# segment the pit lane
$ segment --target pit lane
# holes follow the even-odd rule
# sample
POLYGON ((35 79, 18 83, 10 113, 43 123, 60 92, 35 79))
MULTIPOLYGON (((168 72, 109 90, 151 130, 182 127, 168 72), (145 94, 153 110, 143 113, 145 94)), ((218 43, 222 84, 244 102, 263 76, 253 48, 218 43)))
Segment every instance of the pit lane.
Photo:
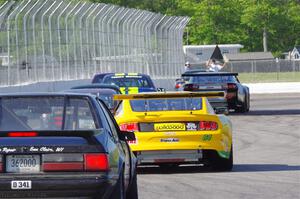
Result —
POLYGON ((234 162, 234 167, 232 172, 213 172, 206 168, 199 166, 191 166, 175 168, 164 171, 157 167, 139 169, 138 181, 139 191, 139 198, 146 199, 183 199, 216 198, 225 198, 229 199, 242 198, 270 198, 274 199, 285 198, 300 198, 300 93, 291 93, 289 94, 259 94, 251 95, 251 108, 249 113, 243 114, 239 114, 233 113, 229 116, 233 124, 234 162))

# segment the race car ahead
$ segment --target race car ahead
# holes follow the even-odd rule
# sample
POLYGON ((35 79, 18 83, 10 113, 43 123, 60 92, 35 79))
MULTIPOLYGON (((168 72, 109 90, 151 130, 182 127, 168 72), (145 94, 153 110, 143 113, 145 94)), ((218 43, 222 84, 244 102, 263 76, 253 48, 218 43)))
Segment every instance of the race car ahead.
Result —
POLYGON ((122 94, 131 94, 143 92, 154 92, 157 90, 154 85, 154 84, 149 75, 137 73, 106 73, 105 75, 99 74, 94 76, 94 77, 92 81, 94 83, 99 83, 110 84, 115 85, 119 87, 122 94), (99 79, 99 75, 103 75, 101 77, 101 82, 97 82, 96 80, 99 79))
MULTIPOLYGON (((241 84, 238 78, 238 73, 222 72, 194 72, 190 73, 185 73, 181 75, 188 81, 184 84, 183 89, 185 91, 190 91, 194 92, 203 91, 224 91, 226 100, 227 100, 226 105, 229 110, 232 109, 238 112, 244 113, 249 111, 250 107, 250 94, 249 89, 246 85, 241 84)), ((216 101, 212 98, 211 103, 213 107, 218 107, 220 103, 219 100, 216 101)))
POLYGON ((231 171, 233 164, 232 135, 232 126, 228 117, 222 114, 216 115, 206 97, 215 97, 224 96, 224 92, 172 92, 170 93, 146 93, 126 95, 114 95, 115 100, 122 100, 115 113, 115 117, 121 129, 135 132, 136 140, 129 143, 131 148, 137 156, 139 164, 154 164, 162 166, 171 165, 177 165, 191 163, 202 163, 210 166, 216 170, 231 171))
POLYGON ((0 95, 0 198, 95 198, 102 199, 109 198, 113 199, 126 198, 137 199, 136 159, 126 141, 135 140, 133 132, 120 131, 113 117, 102 101, 97 96, 84 94, 50 93, 44 94, 33 94, 0 95))

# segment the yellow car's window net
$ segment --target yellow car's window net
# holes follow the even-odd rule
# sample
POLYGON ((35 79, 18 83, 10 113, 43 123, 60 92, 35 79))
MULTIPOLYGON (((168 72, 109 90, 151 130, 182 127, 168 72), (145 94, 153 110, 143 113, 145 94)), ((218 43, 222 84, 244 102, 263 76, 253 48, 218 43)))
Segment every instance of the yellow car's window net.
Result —
POLYGON ((202 98, 166 98, 162 99, 148 99, 130 100, 130 104, 133 111, 137 112, 152 111, 172 111, 197 110, 201 110, 202 108, 202 98))

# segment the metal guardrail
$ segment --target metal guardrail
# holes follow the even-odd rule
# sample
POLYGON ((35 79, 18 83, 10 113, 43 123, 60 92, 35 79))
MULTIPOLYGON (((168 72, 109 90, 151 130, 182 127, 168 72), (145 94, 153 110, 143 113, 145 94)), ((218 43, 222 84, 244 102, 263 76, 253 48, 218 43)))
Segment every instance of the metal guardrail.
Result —
POLYGON ((183 31, 190 18, 186 17, 179 17, 163 15, 141 10, 125 8, 113 5, 57 0, 24 0, 20 2, 8 1, 0 6, 0 86, 16 85, 36 82, 79 79, 91 78, 95 73, 104 72, 135 72, 148 73, 154 78, 169 78, 179 76, 183 69, 184 61, 182 46, 183 31))

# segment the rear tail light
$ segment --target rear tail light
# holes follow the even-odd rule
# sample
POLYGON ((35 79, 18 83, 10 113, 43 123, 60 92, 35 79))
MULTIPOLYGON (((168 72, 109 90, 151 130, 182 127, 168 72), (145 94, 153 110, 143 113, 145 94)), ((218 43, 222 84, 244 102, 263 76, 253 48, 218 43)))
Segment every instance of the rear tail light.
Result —
POLYGON ((225 95, 227 100, 232 99, 236 97, 236 92, 227 92, 226 95, 225 95))
POLYGON ((218 129, 218 125, 217 122, 211 121, 200 121, 199 124, 199 130, 216 130, 218 129))
POLYGON ((3 171, 3 157, 4 156, 0 155, 0 173, 4 172, 3 171))
POLYGON ((234 83, 228 83, 227 85, 227 89, 230 90, 237 90, 237 85, 234 83))
POLYGON ((196 84, 188 84, 184 86, 184 90, 187 91, 195 91, 199 90, 199 86, 196 84))
POLYGON ((120 125, 120 130, 125 131, 139 131, 139 127, 138 123, 125 123, 120 125))
POLYGON ((62 172, 87 171, 87 172, 92 171, 105 171, 109 169, 109 163, 108 158, 106 154, 98 153, 88 153, 86 154, 44 154, 42 158, 43 158, 43 160, 42 167, 44 172, 58 172, 58 171, 62 172))
POLYGON ((36 132, 9 132, 8 135, 8 137, 34 137, 38 136, 38 133, 36 132))
POLYGON ((109 169, 109 167, 108 158, 106 154, 86 154, 84 155, 85 163, 85 170, 88 171, 105 171, 109 169))

